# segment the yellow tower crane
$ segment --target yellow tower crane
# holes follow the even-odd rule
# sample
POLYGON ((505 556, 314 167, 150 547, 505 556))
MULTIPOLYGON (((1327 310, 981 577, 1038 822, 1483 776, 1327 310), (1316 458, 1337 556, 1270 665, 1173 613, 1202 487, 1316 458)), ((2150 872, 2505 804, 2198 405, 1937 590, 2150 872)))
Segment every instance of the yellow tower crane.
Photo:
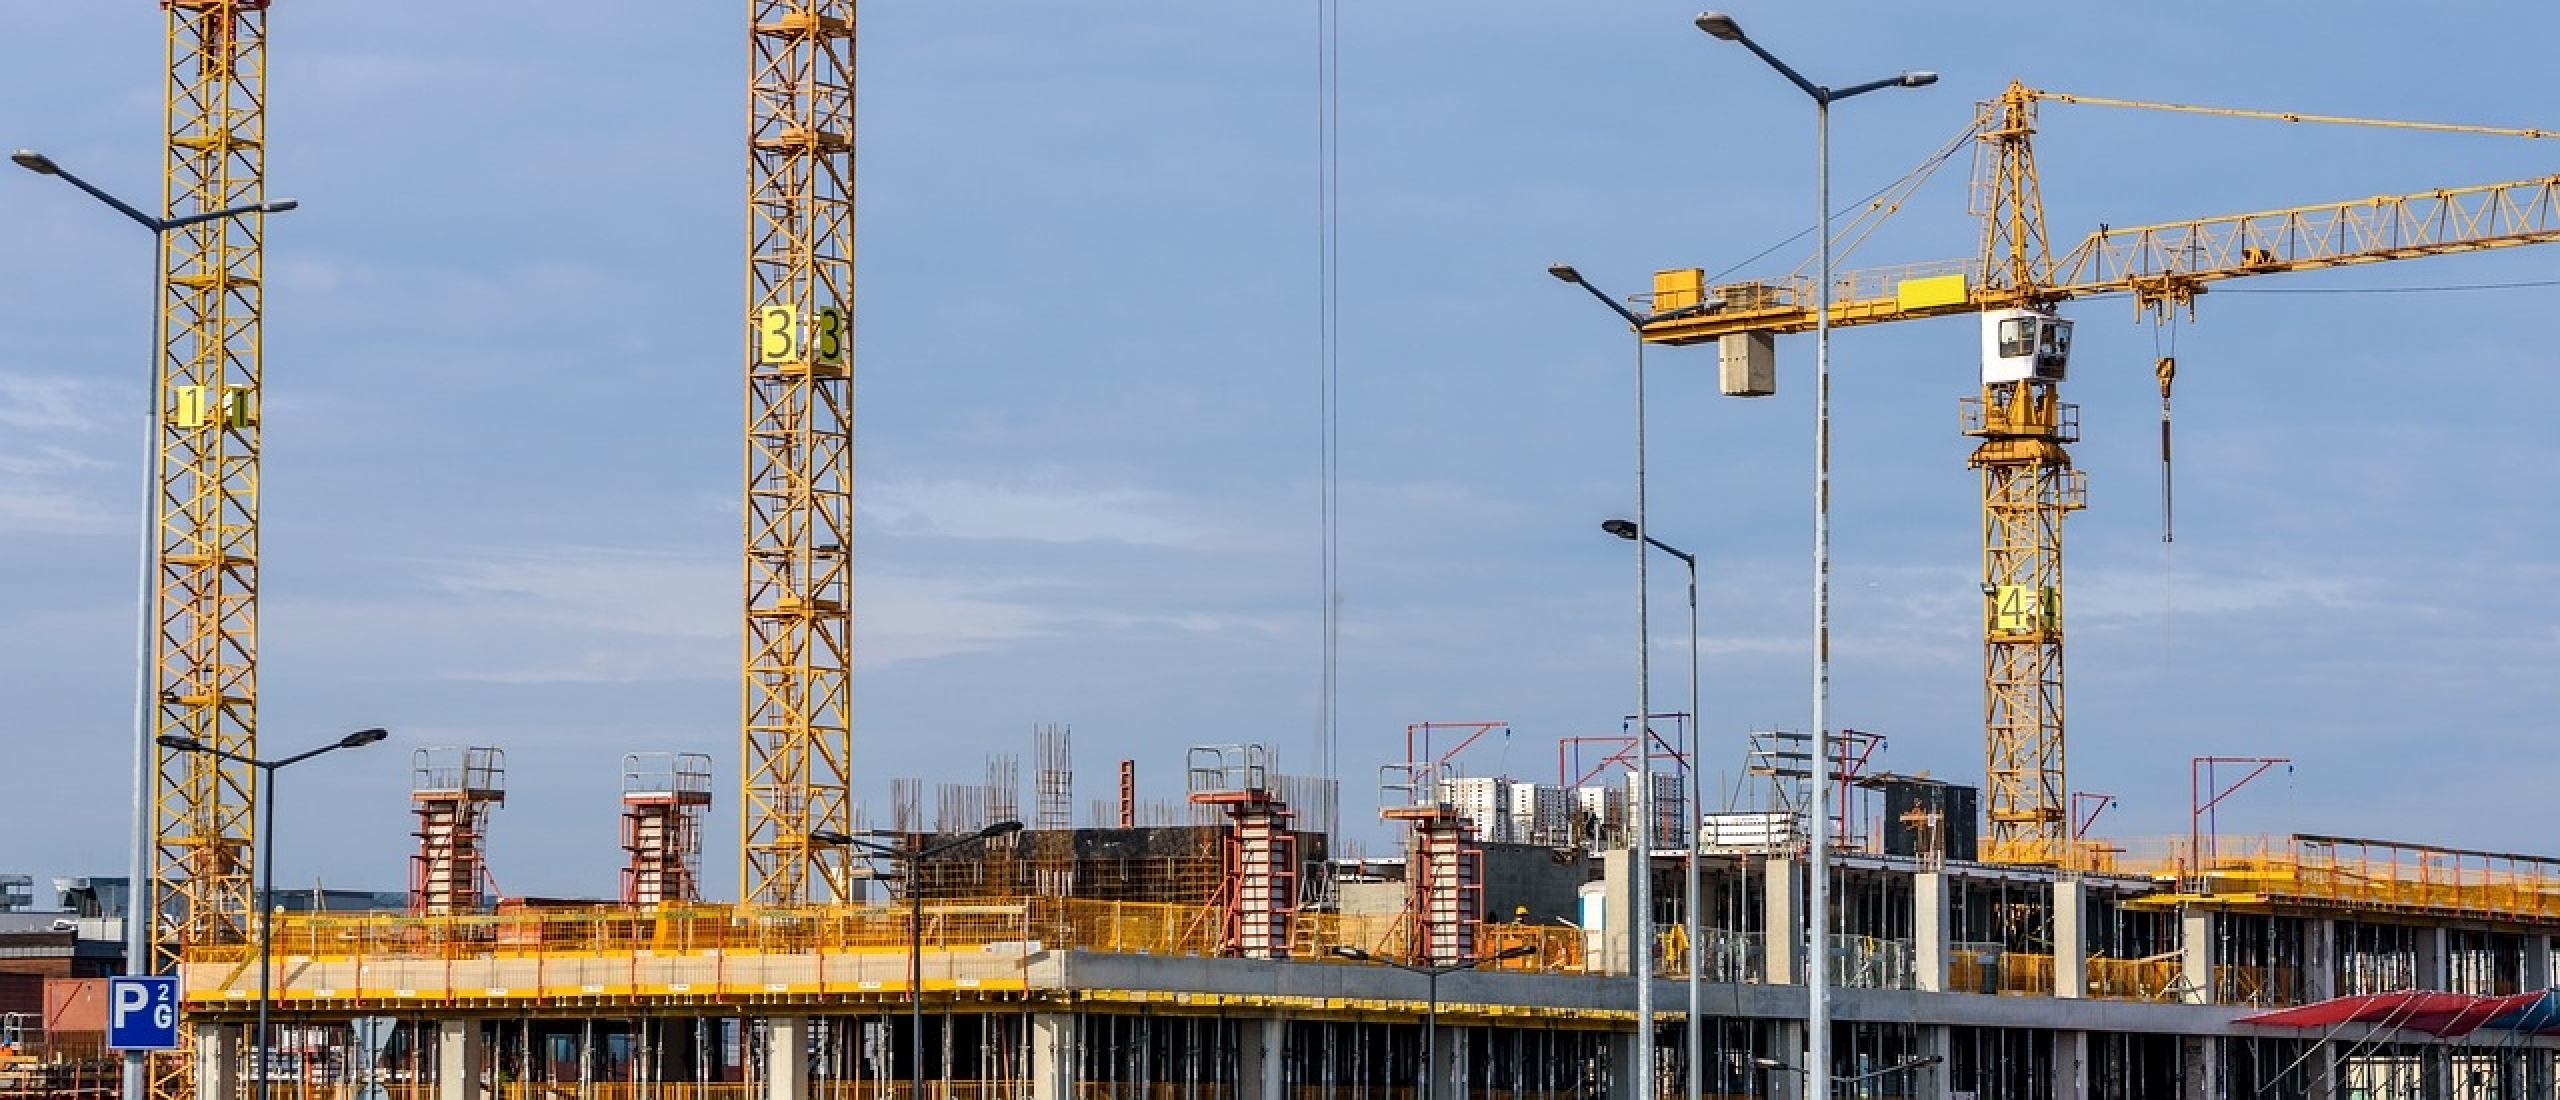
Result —
MULTIPOLYGON (((172 973, 188 949, 248 942, 255 905, 253 879, 255 773, 236 759, 255 758, 264 217, 251 213, 173 229, 162 236, 159 306, 153 558, 151 676, 154 736, 182 736, 233 757, 158 747, 152 771, 149 881, 136 884, 128 918, 144 922, 135 973, 172 973)), ((267 0, 166 0, 164 211, 217 210, 264 203, 267 0)), ((152 1097, 181 1100, 193 1094, 192 1065, 185 1053, 146 1061, 145 1083, 152 1097)))
POLYGON ((748 0, 750 23, 744 552, 741 901, 787 907, 844 898, 848 852, 837 837, 850 831, 852 580, 852 360, 855 0, 748 0))
MULTIPOLYGON (((1983 223, 1976 260, 1833 275, 1832 327, 1971 313, 1982 319, 1982 390, 1962 403, 1963 432, 1980 440, 1968 462, 1982 474, 1987 861, 2058 865, 2074 858, 2065 778, 2062 535, 2064 518, 2085 504, 2085 481, 2065 449, 2079 437, 2077 407, 2059 400, 2070 353, 2071 322, 2058 315, 2059 302, 2094 294, 2129 293, 2139 318, 2185 309, 2214 281, 2560 240, 2560 176, 2127 228, 2102 228, 2057 258, 2048 247, 2032 144, 2039 100, 2243 117, 2541 138, 2560 137, 2551 131, 2269 112, 2064 95, 2013 85, 1982 105, 1960 142, 1975 143, 1974 206, 1983 223)), ((1665 345, 1718 342, 1722 390, 1741 396, 1772 392, 1774 336, 1815 328, 1816 286, 1801 270, 1784 278, 1707 286, 1701 269, 1658 271, 1653 308, 1659 312, 1721 299, 1717 311, 1647 324, 1642 337, 1665 345)), ((2166 414, 2175 361, 2164 357, 2155 364, 2166 414)), ((1889 216, 1917 182, 1909 181, 1868 213, 1889 216)))

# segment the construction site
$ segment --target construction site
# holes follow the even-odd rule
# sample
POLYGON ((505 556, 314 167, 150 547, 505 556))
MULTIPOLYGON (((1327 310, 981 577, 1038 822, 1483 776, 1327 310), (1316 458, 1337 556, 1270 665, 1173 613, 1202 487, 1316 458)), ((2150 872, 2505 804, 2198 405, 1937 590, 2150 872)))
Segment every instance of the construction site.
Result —
MULTIPOLYGON (((169 0, 165 218, 249 208, 170 231, 163 270, 149 729, 149 845, 128 970, 180 977, 182 1048, 137 1059, 139 1092, 155 1100, 1631 1100, 1805 1097, 1809 1049, 1852 1096, 1947 1100, 2499 1100, 2560 1094, 2560 857, 2464 850, 2413 839, 2221 834, 2215 813, 2282 758, 2196 757, 2186 836, 2161 844, 2111 839, 2104 796, 2066 767, 2063 527, 2088 500, 2068 379, 2075 298, 2128 297, 2145 323, 2190 316, 2213 284, 2560 241, 2560 175, 2049 236, 2032 141, 2053 104, 2547 139, 2542 131, 2263 112, 1988 87, 1944 148, 1831 237, 1860 241, 1946 162, 1972 161, 1973 253, 1963 261, 1831 272, 1825 264, 1727 282, 1671 256, 1626 316, 1643 345, 1715 347, 1719 390, 1738 397, 1775 391, 1780 337, 1837 327, 1973 316, 1981 328, 1980 388, 1954 403, 1980 488, 1981 771, 1961 779, 1893 771, 1887 736, 1842 728, 1745 730, 1655 693, 1611 735, 1557 738, 1553 777, 1482 762, 1509 722, 1414 718, 1397 754, 1284 771, 1300 748, 1242 738, 1142 754, 1045 724, 1017 751, 984 751, 984 774, 892 779, 888 805, 856 806, 862 737, 853 727, 855 0, 747 2, 744 295, 736 316, 743 415, 741 699, 734 756, 635 750, 622 758, 619 898, 503 897, 490 866, 541 837, 507 832, 508 745, 406 745, 413 850, 399 910, 261 905, 257 661, 267 0, 169 0), (1372 796, 1392 843, 1370 852, 1349 837, 1372 796), (735 850, 736 884, 705 882, 705 849, 735 850), (1141 799, 1139 775, 1181 777, 1179 801, 1141 799)), ((39 1042, 11 1034, 0 1096, 106 1096, 16 1052, 39 1042)), ((2165 488, 2175 358, 2156 360, 2165 488)))

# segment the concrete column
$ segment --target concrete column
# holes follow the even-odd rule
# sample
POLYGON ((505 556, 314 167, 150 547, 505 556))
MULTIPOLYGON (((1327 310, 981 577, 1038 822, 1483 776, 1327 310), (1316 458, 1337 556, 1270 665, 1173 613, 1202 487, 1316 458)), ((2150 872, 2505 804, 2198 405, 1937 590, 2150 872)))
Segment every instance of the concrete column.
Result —
POLYGON ((1765 886, 1764 939, 1764 982, 1773 985, 1801 984, 1804 980, 1801 968, 1804 931, 1804 906, 1802 869, 1793 859, 1771 856, 1764 865, 1765 886))
MULTIPOLYGON (((2053 892, 2054 996, 2061 998, 2085 998, 2087 994, 2087 958, 2085 922, 2087 890, 2084 882, 2077 879, 2056 879, 2053 892)), ((2085 1051, 2085 1034, 2081 1034, 2081 1046, 2085 1051)), ((2056 1091, 2057 1100, 2066 1094, 2056 1091)))
MULTIPOLYGON (((1075 1093, 1075 1044, 1078 1033, 1078 1017, 1069 1013, 1038 1013, 1031 1019, 1031 1049, 1029 1069, 1032 1100, 1073 1100, 1075 1093)), ((1279 1063, 1277 1030, 1278 1018, 1260 1022, 1270 1026, 1258 1029, 1250 1022, 1243 1028, 1240 1079, 1244 1094, 1240 1100, 1276 1100, 1277 1092, 1257 1094, 1251 1091, 1263 1082, 1266 1068, 1275 1082, 1279 1063)))
POLYGON ((1624 1033, 1611 1033, 1608 1054, 1609 1076, 1607 1100, 1631 1100, 1638 1095, 1638 1084, 1642 1072, 1636 1058, 1636 1036, 1632 1028, 1624 1033))
POLYGON ((439 1021, 437 1033, 437 1075, 436 1100, 476 1100, 486 1094, 481 1082, 487 1067, 487 1047, 479 1019, 464 1018, 439 1021))
POLYGON ((1918 1030, 1918 1057, 1936 1060, 1931 1064, 1913 1072, 1913 1100, 1946 1100, 1951 1091, 1952 1029, 1945 1025, 1919 1025, 1918 1030))
POLYGON ((201 1100, 227 1100, 238 1095, 242 1083, 241 1066, 242 1035, 240 1027, 215 1023, 196 1023, 192 1025, 194 1048, 194 1095, 201 1100))
POLYGON ((2183 1039, 2184 1081, 2180 1100, 2224 1100, 2220 1075, 2221 1040, 2216 1037, 2189 1036, 2183 1039))
POLYGON ((2317 1002, 2336 996, 2336 921, 2324 918, 2306 918, 2304 961, 2305 1002, 2317 1002))
POLYGON ((1603 973, 1617 975, 1632 974, 1631 923, 1627 918, 1633 907, 1631 874, 1632 856, 1630 850, 1621 848, 1604 852, 1601 857, 1603 888, 1602 902, 1601 963, 1603 973))
POLYGON ((806 1100, 809 1096, 809 1021, 798 1017, 775 1017, 766 1019, 765 1076, 762 1093, 763 1100, 806 1100))
POLYGON ((2446 990, 2449 986, 2447 929, 2439 926, 2419 928, 2415 937, 2416 971, 2417 987, 2423 990, 2446 990))
POLYGON ((2309 1071, 2308 1100, 2341 1100, 2342 1093, 2337 1064, 2337 1053, 2352 1044, 2335 1041, 2317 1041, 2307 1067, 2309 1071))
POLYGON ((1431 1067, 1426 1068, 1432 1078, 1431 1097, 1435 1100, 1449 1100, 1466 1096, 1466 1092, 1458 1083, 1464 1060, 1460 1052, 1464 1037, 1464 1029, 1443 1021, 1432 1041, 1431 1067))
POLYGON ((2050 1093, 2052 1100, 2085 1100, 2089 1093, 2088 1066, 2090 1044, 2088 1033, 2084 1031, 2058 1031, 2053 1034, 2050 1093))
POLYGON ((1916 989, 1928 992, 1943 992, 1946 988, 1950 947, 1949 893, 1945 874, 1941 871, 1923 871, 1914 875, 1914 964, 1916 989))
POLYGON ((2552 988, 2551 953, 2552 937, 2541 934, 2526 934, 2522 936, 2524 956, 2521 964, 2520 983, 2524 992, 2552 988))
POLYGON ((1803 1100, 1807 1078, 1801 1067, 1806 1056, 1805 1027, 1803 1021, 1783 1021, 1774 1029, 1778 1048, 1768 1054, 1790 1068, 1771 1069, 1766 1072, 1769 1100, 1803 1100))
POLYGON ((2181 941, 2182 977, 2186 990, 2184 999, 2190 1004, 2212 1004, 2212 949, 2215 915, 2212 911, 2190 906, 2181 912, 2181 941))

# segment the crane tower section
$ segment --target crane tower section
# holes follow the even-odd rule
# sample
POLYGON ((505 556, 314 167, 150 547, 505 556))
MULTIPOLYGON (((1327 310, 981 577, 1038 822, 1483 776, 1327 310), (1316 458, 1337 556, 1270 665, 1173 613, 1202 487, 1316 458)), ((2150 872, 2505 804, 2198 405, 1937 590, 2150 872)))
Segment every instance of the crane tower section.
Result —
POLYGON ((745 459, 741 901, 787 907, 845 896, 845 852, 824 837, 850 832, 850 673, 851 655, 853 174, 855 7, 853 0, 750 0, 749 179, 745 459))
MULTIPOLYGON (((155 736, 180 735, 240 758, 255 756, 263 215, 251 213, 175 229, 162 236, 155 470, 152 694, 155 736)), ((164 5, 167 23, 163 210, 178 215, 263 202, 267 0, 171 0, 164 5)), ((168 915, 141 973, 169 973, 186 947, 245 942, 252 911, 254 770, 206 752, 155 750, 151 884, 135 911, 168 915)))

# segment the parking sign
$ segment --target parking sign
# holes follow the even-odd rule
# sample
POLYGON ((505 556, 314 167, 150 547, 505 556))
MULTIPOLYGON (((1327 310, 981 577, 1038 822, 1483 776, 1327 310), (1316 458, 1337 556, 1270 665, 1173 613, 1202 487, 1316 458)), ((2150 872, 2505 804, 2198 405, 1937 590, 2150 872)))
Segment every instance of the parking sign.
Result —
POLYGON ((116 1050, 172 1050, 178 1048, 178 988, 175 976, 110 977, 109 990, 110 996, 107 1045, 116 1050))

